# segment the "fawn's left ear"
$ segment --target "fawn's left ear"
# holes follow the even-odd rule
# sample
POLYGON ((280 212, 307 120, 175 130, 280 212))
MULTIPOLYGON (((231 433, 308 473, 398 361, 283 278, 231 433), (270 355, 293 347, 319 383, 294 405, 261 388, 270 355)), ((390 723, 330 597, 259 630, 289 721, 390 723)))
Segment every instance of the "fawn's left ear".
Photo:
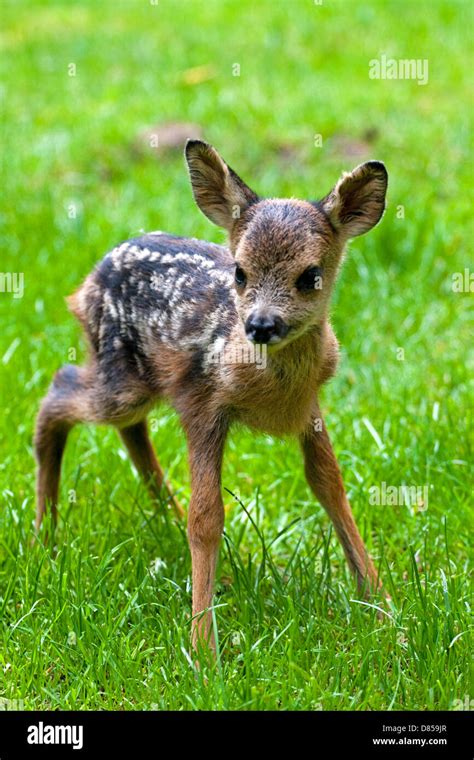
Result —
POLYGON ((194 197, 199 208, 213 223, 230 231, 234 223, 251 204, 258 201, 258 197, 224 161, 212 146, 200 140, 188 140, 185 150, 185 155, 188 167, 194 197))
POLYGON ((331 192, 321 201, 321 205, 328 216, 335 229, 341 232, 348 238, 363 234, 375 226, 382 217, 385 207, 385 198, 388 180, 388 176, 384 163, 376 161, 370 161, 356 167, 352 172, 343 174, 331 192))

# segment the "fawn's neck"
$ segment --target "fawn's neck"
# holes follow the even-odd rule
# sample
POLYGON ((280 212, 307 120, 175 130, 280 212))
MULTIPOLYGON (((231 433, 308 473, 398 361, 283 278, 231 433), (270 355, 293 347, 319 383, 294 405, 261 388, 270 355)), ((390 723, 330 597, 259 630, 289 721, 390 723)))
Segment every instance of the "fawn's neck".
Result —
MULTIPOLYGON (((256 355, 255 361, 238 361, 225 363, 218 370, 217 394, 221 403, 232 409, 235 419, 253 428, 277 435, 302 433, 310 421, 320 383, 321 370, 326 360, 327 337, 330 333, 330 327, 324 323, 315 327, 278 350, 274 348, 256 355)), ((237 328, 230 340, 230 346, 236 349, 241 331, 237 328)))

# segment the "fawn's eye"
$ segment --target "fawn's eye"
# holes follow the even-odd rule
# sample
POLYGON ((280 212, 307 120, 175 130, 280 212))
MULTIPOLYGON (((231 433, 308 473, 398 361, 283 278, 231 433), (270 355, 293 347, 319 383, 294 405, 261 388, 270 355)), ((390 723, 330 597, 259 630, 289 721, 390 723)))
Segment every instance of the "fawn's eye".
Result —
POLYGON ((245 285, 247 281, 247 277, 245 273, 241 267, 237 265, 235 271, 235 281, 237 285, 241 287, 245 286, 245 285))
POLYGON ((296 288, 301 292, 309 292, 313 290, 320 290, 322 287, 322 278, 323 272, 322 268, 318 266, 314 266, 307 269, 300 275, 296 282, 296 288))

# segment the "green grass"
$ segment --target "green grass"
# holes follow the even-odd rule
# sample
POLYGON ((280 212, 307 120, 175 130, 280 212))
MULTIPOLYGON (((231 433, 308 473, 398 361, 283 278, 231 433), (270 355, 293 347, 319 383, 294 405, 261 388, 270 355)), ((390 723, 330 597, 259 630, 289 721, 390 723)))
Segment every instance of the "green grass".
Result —
MULTIPOLYGON (((451 709, 474 694, 470 675, 470 487, 472 452, 472 352, 470 338, 472 294, 452 291, 452 274, 468 268, 473 236, 468 106, 471 65, 467 35, 473 16, 469 2, 281 2, 160 0, 157 7, 139 2, 3 2, 2 236, 1 271, 24 273, 24 298, 1 292, 0 379, 3 413, 0 425, 0 698, 23 700, 25 709, 451 709), (385 616, 361 604, 326 516, 306 488, 297 444, 235 430, 228 443, 223 479, 228 510, 218 578, 215 614, 220 637, 217 665, 195 673, 189 658, 190 564, 184 528, 155 508, 126 458, 113 429, 74 429, 65 456, 56 551, 30 545, 34 512, 33 420, 55 369, 71 360, 71 348, 81 362, 85 344, 63 300, 111 246, 143 229, 162 229, 221 242, 224 236, 194 208, 180 150, 140 155, 131 147, 142 129, 169 120, 195 122, 250 185, 263 194, 314 198, 326 194, 340 173, 367 158, 385 160, 390 177, 388 210, 378 229, 352 243, 334 298, 333 323, 343 348, 339 373, 323 392, 323 407, 356 517, 393 600, 385 616), (368 61, 381 55, 429 60, 429 82, 369 80, 368 61), (429 486, 428 508, 370 505, 369 488, 381 484, 429 486), (201 64, 211 66, 206 80, 188 85, 184 72, 201 64), (70 203, 77 203, 77 219, 67 217, 70 203), (322 149, 314 147, 314 134, 323 135, 322 149), (232 76, 233 63, 241 63, 241 77, 232 76), (78 67, 75 78, 66 73, 70 62, 78 67)), ((184 438, 170 409, 154 412, 154 443, 171 479, 187 504, 189 485, 184 438)))

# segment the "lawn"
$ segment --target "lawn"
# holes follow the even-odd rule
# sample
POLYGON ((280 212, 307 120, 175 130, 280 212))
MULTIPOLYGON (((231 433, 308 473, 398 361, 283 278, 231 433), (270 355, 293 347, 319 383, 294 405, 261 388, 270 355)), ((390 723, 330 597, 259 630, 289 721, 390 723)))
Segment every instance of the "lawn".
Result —
MULTIPOLYGON (((195 0, 38 2, 2 2, 2 146, 1 271, 23 287, 12 293, 6 277, 0 296, 0 384, 3 412, 0 424, 0 697, 30 709, 424 710, 465 708, 474 693, 470 674, 472 487, 472 296, 468 282, 473 240, 469 109, 472 62, 467 30, 472 26, 472 3, 435 0, 351 2, 195 0), (189 655, 190 565, 185 528, 151 501, 112 429, 81 427, 72 432, 64 461, 59 524, 50 547, 30 546, 34 513, 33 425, 38 406, 56 368, 84 360, 84 340, 64 301, 106 251, 141 230, 162 230, 223 242, 225 236, 194 207, 180 146, 152 148, 139 136, 168 123, 192 122, 251 186, 266 196, 323 197, 341 173, 370 158, 384 160, 390 175, 387 212, 377 229, 351 243, 333 302, 332 320, 343 350, 338 373, 324 391, 322 404, 356 518, 392 599, 382 616, 359 598, 326 515, 307 489, 297 443, 234 430, 228 443, 223 477, 227 515, 214 604, 220 643, 216 665, 196 673, 189 655), (382 56, 429 61, 429 81, 369 79, 369 62, 382 56), (374 490, 407 485, 423 490, 419 503, 374 504, 374 490)), ((152 414, 153 439, 163 465, 186 506, 190 495, 184 436, 172 411, 162 406, 152 414)))

